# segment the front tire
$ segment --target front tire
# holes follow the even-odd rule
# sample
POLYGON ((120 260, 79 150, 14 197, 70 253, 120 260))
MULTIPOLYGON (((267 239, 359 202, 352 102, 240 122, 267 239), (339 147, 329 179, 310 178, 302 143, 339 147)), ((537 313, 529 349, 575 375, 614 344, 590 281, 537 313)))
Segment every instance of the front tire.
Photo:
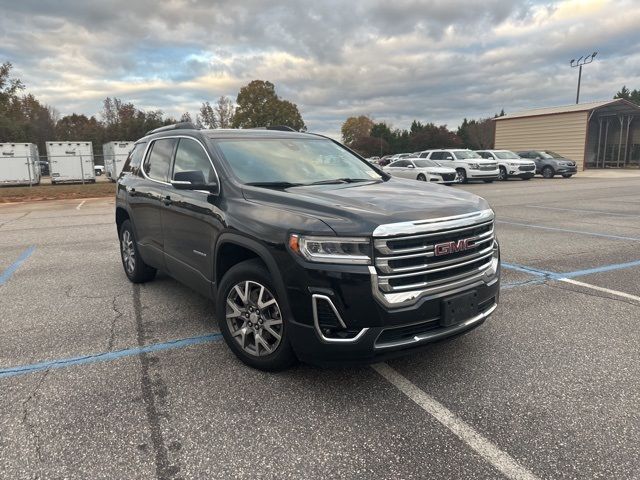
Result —
POLYGON ((467 177, 466 170, 462 168, 459 168, 455 170, 458 172, 459 182, 463 184, 464 184, 468 183, 468 179, 467 177))
POLYGON ((132 226, 130 220, 125 220, 121 226, 119 234, 120 242, 120 250, 123 267, 127 276, 132 283, 144 283, 152 280, 156 276, 157 270, 145 263, 139 253, 132 226))
POLYGON ((499 169, 499 171, 498 180, 503 181, 504 181, 508 180, 508 176, 507 171, 505 167, 500 166, 499 169))
POLYGON ((420 174, 417 176, 417 180, 420 181, 426 181, 426 178, 424 174, 420 174))
POLYGON ((266 371, 278 371, 286 369, 295 363, 296 359, 289 341, 287 324, 282 306, 269 272, 260 260, 255 259, 241 262, 230 269, 224 276, 220 284, 216 301, 216 311, 219 327, 228 346, 243 363, 254 368, 266 371))
POLYGON ((545 166, 542 170, 542 176, 546 179, 550 179, 554 177, 555 173, 553 167, 549 166, 545 166))

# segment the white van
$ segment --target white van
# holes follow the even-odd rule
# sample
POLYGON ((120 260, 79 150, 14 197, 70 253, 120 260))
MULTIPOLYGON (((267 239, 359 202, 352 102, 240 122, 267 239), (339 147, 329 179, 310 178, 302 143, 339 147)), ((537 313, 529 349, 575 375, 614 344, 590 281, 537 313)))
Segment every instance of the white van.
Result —
POLYGON ((0 184, 11 185, 36 185, 40 183, 40 170, 38 150, 37 145, 30 143, 0 143, 0 184))
POLYGON ((417 156, 421 158, 427 158, 436 162, 444 167, 453 167, 458 173, 460 183, 466 183, 470 180, 482 180, 488 184, 498 179, 499 175, 499 171, 497 162, 483 159, 480 155, 473 151, 468 149, 439 149, 437 150, 428 150, 417 153, 417 156))

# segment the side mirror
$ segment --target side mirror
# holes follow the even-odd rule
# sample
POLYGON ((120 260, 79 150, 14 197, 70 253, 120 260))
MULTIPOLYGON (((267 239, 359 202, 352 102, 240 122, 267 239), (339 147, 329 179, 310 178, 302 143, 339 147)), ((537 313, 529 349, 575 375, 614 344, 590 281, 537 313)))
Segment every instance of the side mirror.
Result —
POLYGON ((453 157, 449 156, 448 156, 444 159, 449 160, 453 160, 453 157))
POLYGON ((416 167, 412 164, 408 164, 407 167, 408 168, 414 168, 416 167))
POLYGON ((218 184, 214 182, 206 182, 203 173, 200 171, 185 171, 183 172, 177 172, 174 174, 174 178, 171 182, 171 185, 178 190, 201 190, 208 191, 212 193, 218 193, 218 184))

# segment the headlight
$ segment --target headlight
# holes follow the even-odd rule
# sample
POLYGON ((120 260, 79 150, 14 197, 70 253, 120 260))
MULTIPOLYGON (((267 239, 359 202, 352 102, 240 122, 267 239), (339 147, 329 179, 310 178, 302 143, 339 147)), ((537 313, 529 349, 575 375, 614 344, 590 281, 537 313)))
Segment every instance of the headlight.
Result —
POLYGON ((517 167, 520 165, 516 163, 509 163, 509 166, 513 167, 517 167))
POLYGON ((476 163, 470 163, 468 164, 470 169, 478 169, 479 167, 480 166, 476 163))
POLYGON ((367 265, 371 264, 371 244, 369 238, 353 237, 306 236, 295 234, 291 234, 289 238, 289 246, 292 251, 309 261, 325 263, 354 264, 367 265))

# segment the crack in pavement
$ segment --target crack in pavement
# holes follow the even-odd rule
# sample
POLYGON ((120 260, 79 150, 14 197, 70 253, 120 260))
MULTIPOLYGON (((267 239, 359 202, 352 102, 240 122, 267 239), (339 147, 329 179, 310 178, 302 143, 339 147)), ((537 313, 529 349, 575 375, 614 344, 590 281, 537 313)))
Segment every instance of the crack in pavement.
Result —
POLYGON ((16 218, 5 221, 7 222, 0 223, 0 228, 4 227, 4 226, 21 219, 25 217, 31 213, 32 212, 28 212, 16 218))
POLYGON ((36 425, 30 422, 29 415, 29 405, 32 400, 35 402, 33 406, 37 406, 39 398, 38 394, 49 372, 50 371, 46 369, 34 388, 22 404, 23 413, 21 422, 28 434, 28 436, 33 442, 35 446, 35 454, 37 462, 37 466, 38 470, 33 473, 31 478, 34 480, 41 478, 41 473, 42 459, 40 437, 36 430, 36 425))
POLYGON ((113 348, 115 340, 115 330, 118 320, 125 314, 116 307, 118 295, 114 295, 112 301, 111 308, 115 314, 112 320, 110 328, 110 333, 108 342, 107 347, 107 351, 111 351, 113 348))
MULTIPOLYGON (((175 453, 179 452, 181 448, 180 442, 174 441, 169 443, 169 450, 166 445, 160 422, 163 417, 167 422, 171 419, 168 413, 159 411, 159 406, 164 406, 168 388, 159 374, 157 374, 154 383, 149 368, 158 360, 144 352, 139 355, 141 367, 141 384, 142 396, 145 407, 155 459, 156 479, 161 480, 175 479, 181 468, 177 461, 170 462, 168 451, 175 453)), ((139 347, 144 347, 146 334, 142 315, 142 307, 140 295, 140 284, 133 284, 133 304, 135 317, 137 340, 139 347)))

